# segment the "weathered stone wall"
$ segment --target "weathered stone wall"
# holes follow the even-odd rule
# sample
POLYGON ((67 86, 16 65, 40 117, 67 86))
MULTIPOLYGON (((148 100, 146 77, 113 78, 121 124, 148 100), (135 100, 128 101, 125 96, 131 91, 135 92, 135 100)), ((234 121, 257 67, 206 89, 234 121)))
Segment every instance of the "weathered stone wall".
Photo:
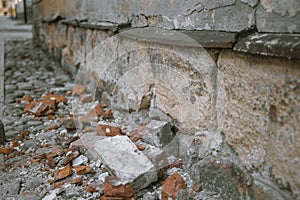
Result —
MULTIPOLYGON (((123 80, 119 73, 130 69, 117 68, 121 66, 142 66, 146 59, 155 54, 165 58, 161 63, 173 63, 176 71, 192 83, 193 76, 189 74, 195 70, 199 73, 196 77, 202 88, 201 94, 196 95, 197 88, 191 84, 189 88, 176 78, 172 79, 178 85, 174 88, 183 98, 189 91, 188 101, 197 102, 186 112, 193 113, 197 123, 194 129, 188 129, 195 140, 194 158, 190 170, 194 178, 205 182, 204 187, 216 193, 222 192, 222 199, 238 198, 267 199, 300 199, 300 151, 300 130, 299 126, 300 112, 300 60, 248 54, 227 49, 207 50, 213 60, 205 60, 208 54, 187 49, 176 49, 164 44, 158 44, 153 46, 174 51, 189 58, 189 63, 182 62, 166 52, 144 51, 132 52, 131 57, 113 61, 122 63, 106 72, 98 63, 111 65, 110 57, 131 49, 152 47, 147 42, 135 40, 116 34, 120 25, 130 23, 132 28, 150 26, 166 29, 203 30, 212 30, 238 32, 255 26, 259 32, 282 33, 300 33, 300 3, 295 0, 269 0, 183 1, 162 1, 156 0, 139 2, 127 0, 123 1, 111 0, 96 1, 68 0, 44 0, 34 5, 34 22, 35 39, 47 48, 49 52, 75 75, 80 66, 90 76, 110 83, 114 80, 123 80), (99 47, 100 42, 104 42, 106 48, 99 47), (196 68, 203 65, 208 68, 196 68), (111 23, 103 25, 103 21, 111 23), (106 77, 101 77, 105 71, 106 77), (180 90, 184 85, 186 90, 180 90), (216 65, 210 63, 215 60, 216 65)), ((171 98, 162 99, 160 103, 162 110, 169 110, 163 104, 172 101, 173 93, 171 98)), ((163 87, 156 87, 158 93, 168 93, 163 87)), ((170 110, 172 118, 177 118, 177 114, 170 110)), ((184 99, 178 98, 181 104, 185 105, 184 99)), ((149 75, 154 72, 143 68, 149 75)), ((186 123, 192 120, 186 116, 187 121, 180 121, 186 123)), ((132 80, 139 81, 137 74, 132 80)), ((148 84, 152 80, 144 77, 148 84)), ((182 130, 188 130, 184 125, 182 130)), ((143 93, 143 88, 138 92, 143 93)))
POLYGON ((187 1, 165 0, 140 1, 128 0, 121 1, 115 0, 104 0, 100 1, 94 0, 66 0, 62 1, 58 0, 43 0, 39 5, 39 11, 43 17, 51 17, 59 14, 67 18, 75 18, 80 20, 87 19, 90 21, 107 21, 119 24, 131 22, 135 26, 144 26, 148 25, 170 29, 201 30, 217 30, 234 32, 243 30, 255 25, 260 32, 289 32, 300 33, 300 3, 296 0, 261 0, 260 2, 257 0, 198 0, 187 1))

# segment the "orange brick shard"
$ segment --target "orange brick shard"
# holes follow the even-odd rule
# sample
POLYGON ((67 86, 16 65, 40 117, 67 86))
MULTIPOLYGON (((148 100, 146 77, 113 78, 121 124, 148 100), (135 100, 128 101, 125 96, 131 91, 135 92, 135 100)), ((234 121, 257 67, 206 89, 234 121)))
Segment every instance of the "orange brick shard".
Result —
POLYGON ((186 189, 186 184, 182 177, 179 173, 175 173, 169 177, 163 182, 162 187, 162 200, 168 200, 169 198, 173 198, 171 199, 176 200, 176 197, 179 190, 184 189, 182 190, 186 189))
POLYGON ((70 165, 68 164, 67 166, 54 172, 54 177, 55 181, 63 179, 71 175, 72 174, 72 170, 70 165))

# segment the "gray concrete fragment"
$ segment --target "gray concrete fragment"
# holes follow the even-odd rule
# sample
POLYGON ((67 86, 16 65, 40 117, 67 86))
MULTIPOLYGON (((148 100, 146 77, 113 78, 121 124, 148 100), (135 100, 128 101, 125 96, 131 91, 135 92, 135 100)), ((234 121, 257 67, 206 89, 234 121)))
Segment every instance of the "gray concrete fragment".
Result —
POLYGON ((4 169, 5 165, 4 164, 5 160, 4 159, 4 154, 0 154, 0 170, 4 169))
POLYGON ((133 28, 134 27, 144 27, 148 26, 148 23, 146 17, 144 15, 141 15, 134 17, 131 24, 133 28))
POLYGON ((87 164, 88 160, 88 158, 86 156, 82 155, 80 155, 80 156, 76 158, 72 161, 72 165, 74 166, 78 166, 83 164, 87 164))
POLYGON ((153 182, 157 180, 157 173, 155 167, 149 159, 141 152, 137 148, 133 142, 126 136, 116 136, 114 137, 106 138, 102 140, 97 141, 94 148, 98 155, 98 157, 102 162, 106 164, 108 168, 112 170, 117 177, 123 182, 131 182, 132 187, 137 190, 144 188, 151 184, 153 182))
POLYGON ((147 142, 157 147, 161 147, 165 146, 171 142, 174 137, 171 129, 171 125, 167 122, 154 120, 150 120, 152 121, 146 126, 147 132, 143 139, 147 142))
POLYGON ((20 186, 21 182, 20 180, 12 180, 9 185, 8 183, 6 186, 7 194, 10 195, 16 195, 18 194, 20 190, 20 186))
POLYGON ((42 200, 54 200, 57 196, 59 194, 65 190, 62 188, 58 188, 56 189, 51 191, 51 193, 44 197, 42 200))

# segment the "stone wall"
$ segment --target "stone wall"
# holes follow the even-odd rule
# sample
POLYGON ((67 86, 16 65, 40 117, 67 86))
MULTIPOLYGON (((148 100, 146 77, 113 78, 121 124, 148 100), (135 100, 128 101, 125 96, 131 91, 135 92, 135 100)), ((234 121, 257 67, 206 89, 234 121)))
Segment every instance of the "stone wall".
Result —
MULTIPOLYGON (((136 98, 130 99, 130 90, 125 90, 116 83, 128 79, 137 81, 123 84, 128 88, 133 88, 142 73, 147 86, 152 84, 153 77, 163 71, 165 76, 157 79, 162 87, 155 87, 157 95, 168 94, 166 98, 159 99, 158 107, 180 122, 178 126, 182 132, 188 132, 186 140, 190 137, 194 139, 193 152, 193 161, 189 166, 194 179, 204 181, 204 187, 213 192, 222 193, 223 199, 300 199, 300 145, 300 130, 299 126, 300 112, 300 60, 295 58, 272 57, 239 52, 232 49, 226 49, 221 45, 215 49, 204 49, 181 37, 172 37, 174 29, 199 31, 200 30, 212 30, 242 33, 250 31, 276 33, 300 33, 300 4, 295 0, 278 1, 274 0, 178 1, 174 0, 166 1, 127 1, 105 0, 101 1, 63 0, 43 0, 34 5, 34 23, 35 39, 39 42, 75 76, 80 69, 84 80, 95 79, 107 90, 124 91, 130 101, 135 102, 130 109, 135 109, 148 90, 141 86, 135 92, 136 98), (156 27, 167 31, 145 40, 139 36, 148 37, 146 32, 130 35, 122 27, 130 27, 134 30, 146 30, 140 27, 156 27), (155 55, 157 66, 148 69, 146 63, 155 55), (164 69, 164 65, 173 66, 170 71, 164 69), (135 69, 134 77, 126 72, 135 69), (179 115, 175 110, 181 110, 179 115), (167 88, 172 88, 172 93, 167 88), (130 68, 136 66, 141 68, 130 68), (174 105, 169 104, 174 101, 174 105)), ((115 110, 122 110, 125 102, 119 101, 115 106, 115 110)), ((297 41, 291 45, 299 45, 297 41)))

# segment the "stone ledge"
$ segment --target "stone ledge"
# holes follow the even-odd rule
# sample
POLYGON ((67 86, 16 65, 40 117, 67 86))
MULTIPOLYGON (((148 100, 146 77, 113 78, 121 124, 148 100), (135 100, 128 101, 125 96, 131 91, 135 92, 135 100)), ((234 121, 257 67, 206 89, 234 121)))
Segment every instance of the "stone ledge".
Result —
POLYGON ((185 34, 193 39, 199 43, 202 47, 207 48, 233 48, 234 43, 236 42, 237 34, 237 33, 224 32, 216 31, 179 31, 184 34, 185 34))
POLYGON ((55 15, 54 15, 50 17, 44 17, 41 21, 41 22, 46 23, 51 23, 59 21, 63 19, 65 19, 65 17, 63 15, 59 14, 55 15))
POLYGON ((102 30, 109 30, 113 32, 116 32, 120 30, 131 26, 131 24, 129 23, 120 24, 109 22, 101 21, 103 22, 83 22, 79 23, 79 27, 86 28, 102 30))
POLYGON ((202 31, 170 30, 160 29, 159 33, 153 32, 154 27, 132 28, 130 23, 119 24, 111 22, 101 21, 103 22, 96 21, 88 22, 87 19, 82 20, 72 19, 64 19, 64 17, 60 15, 56 15, 48 19, 43 19, 42 22, 49 23, 59 21, 63 24, 73 26, 84 28, 100 30, 109 30, 115 33, 120 32, 121 36, 143 42, 151 43, 155 43, 167 45, 189 47, 196 47, 224 49, 232 49, 235 51, 239 51, 254 54, 279 57, 300 59, 300 34, 283 34, 263 33, 251 32, 250 35, 242 35, 241 33, 233 32, 209 31, 202 31), (173 32, 182 33, 183 37, 177 37, 181 34, 175 34, 173 32), (130 32, 122 31, 131 28, 130 32))
POLYGON ((257 54, 270 56, 283 57, 291 59, 292 58, 300 59, 300 34, 267 34, 257 33, 243 38, 237 42, 233 49, 236 51, 240 51, 249 53, 253 54, 257 54))

